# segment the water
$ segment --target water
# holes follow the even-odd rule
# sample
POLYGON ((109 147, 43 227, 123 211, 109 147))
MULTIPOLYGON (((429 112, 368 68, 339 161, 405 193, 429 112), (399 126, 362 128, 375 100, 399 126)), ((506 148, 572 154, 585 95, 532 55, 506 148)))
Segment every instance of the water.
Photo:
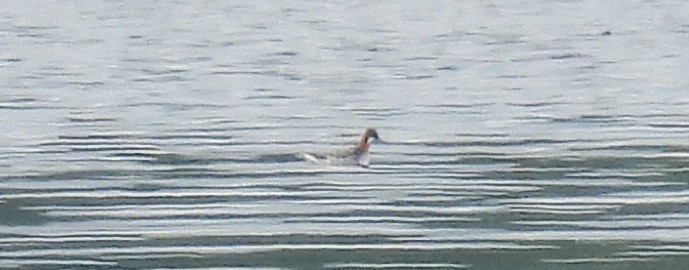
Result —
POLYGON ((118 2, 2 1, 0 13, 0 268, 45 269, 162 269, 685 269, 689 259, 689 171, 686 167, 689 156, 689 65, 689 5, 683 1, 542 2, 428 1, 409 2, 293 1, 118 2), (386 144, 374 145, 371 169, 308 164, 295 158, 294 153, 333 149, 352 143, 365 127, 376 127, 386 144))

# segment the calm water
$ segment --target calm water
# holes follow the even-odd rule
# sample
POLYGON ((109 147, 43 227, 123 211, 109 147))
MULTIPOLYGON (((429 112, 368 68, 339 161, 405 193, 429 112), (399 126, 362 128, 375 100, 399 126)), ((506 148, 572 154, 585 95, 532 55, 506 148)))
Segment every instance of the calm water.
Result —
POLYGON ((689 57, 689 4, 685 1, 497 1, 359 1, 198 1, 181 3, 146 1, 1 1, 0 18, 0 268, 161 269, 686 269, 689 259, 689 57), (334 149, 351 143, 368 126, 377 128, 387 143, 373 146, 372 169, 307 164, 293 157, 296 152, 334 149))

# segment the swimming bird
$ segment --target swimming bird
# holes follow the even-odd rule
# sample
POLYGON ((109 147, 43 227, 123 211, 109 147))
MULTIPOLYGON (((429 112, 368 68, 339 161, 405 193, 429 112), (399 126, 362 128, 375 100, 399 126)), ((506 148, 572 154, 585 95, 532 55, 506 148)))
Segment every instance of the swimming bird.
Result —
POLYGON ((369 148, 374 142, 380 140, 379 136, 376 130, 372 128, 367 128, 360 138, 356 145, 343 149, 339 149, 329 153, 306 153, 302 154, 302 158, 313 162, 340 165, 358 165, 368 169, 370 162, 369 148))

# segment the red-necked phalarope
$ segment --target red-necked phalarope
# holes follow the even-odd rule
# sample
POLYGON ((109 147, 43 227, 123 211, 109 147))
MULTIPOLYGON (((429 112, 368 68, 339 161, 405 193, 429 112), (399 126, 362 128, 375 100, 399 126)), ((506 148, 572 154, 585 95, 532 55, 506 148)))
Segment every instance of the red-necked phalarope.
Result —
POLYGON ((370 158, 369 149, 371 144, 380 139, 376 130, 372 128, 368 128, 361 136, 357 144, 356 145, 346 149, 342 149, 329 153, 313 154, 315 153, 306 153, 302 154, 303 158, 312 162, 332 164, 343 165, 359 165, 363 167, 368 168, 370 164, 370 158))

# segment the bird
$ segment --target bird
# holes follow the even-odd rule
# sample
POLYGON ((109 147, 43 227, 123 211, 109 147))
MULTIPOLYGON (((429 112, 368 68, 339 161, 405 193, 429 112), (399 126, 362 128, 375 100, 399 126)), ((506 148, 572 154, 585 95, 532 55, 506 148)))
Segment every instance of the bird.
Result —
POLYGON ((369 149, 372 144, 380 139, 376 129, 368 127, 360 137, 356 145, 342 149, 338 149, 334 151, 326 153, 303 153, 302 158, 309 161, 317 163, 322 163, 336 165, 357 165, 368 169, 370 165, 370 158, 369 149))

